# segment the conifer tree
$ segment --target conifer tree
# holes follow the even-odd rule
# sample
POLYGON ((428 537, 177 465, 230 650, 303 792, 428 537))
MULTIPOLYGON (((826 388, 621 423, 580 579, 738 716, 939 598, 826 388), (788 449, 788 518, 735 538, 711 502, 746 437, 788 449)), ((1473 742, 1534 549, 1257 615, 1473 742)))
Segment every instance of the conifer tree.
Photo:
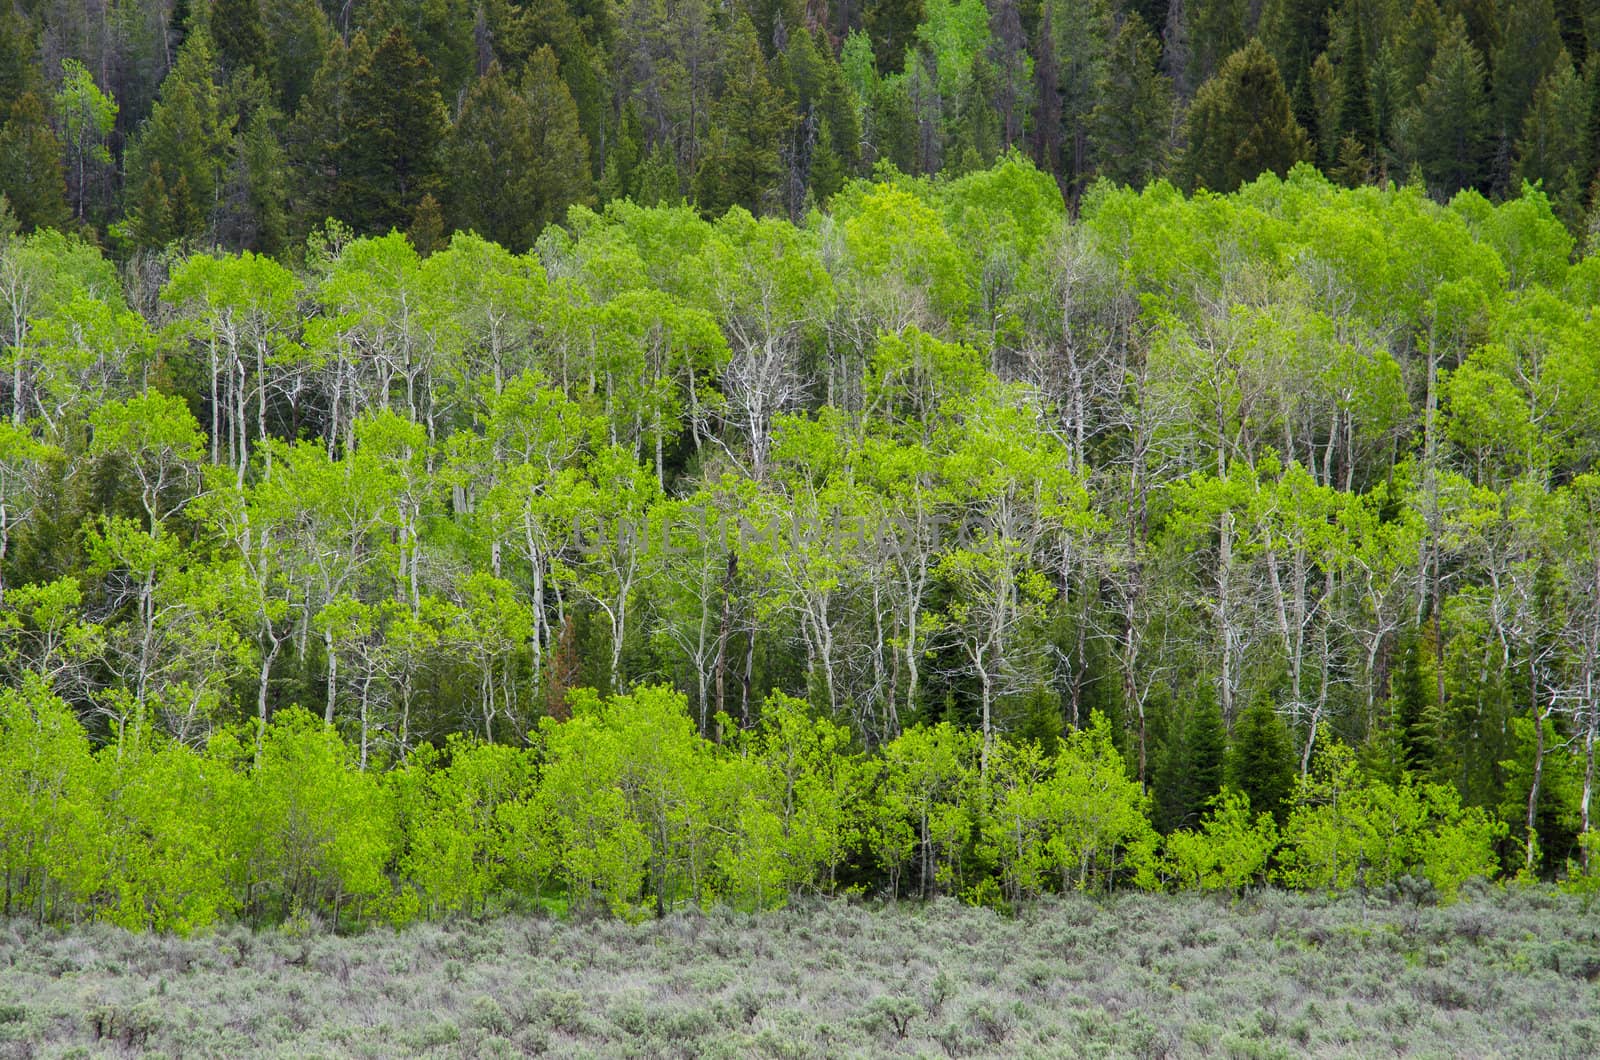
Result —
POLYGON ((209 26, 216 53, 216 58, 227 75, 234 75, 251 66, 264 73, 272 69, 272 64, 259 0, 214 0, 209 20, 209 26))
POLYGON ((760 213, 763 200, 775 188, 783 172, 779 149, 794 122, 789 100, 774 90, 749 20, 741 16, 730 35, 725 59, 726 79, 724 92, 714 110, 711 140, 695 178, 695 198, 702 211, 716 216, 737 203, 754 213, 760 213))
POLYGON ((1447 24, 1435 0, 1413 0, 1412 7, 1392 46, 1400 93, 1398 101, 1402 109, 1415 102, 1430 70, 1440 42, 1447 32, 1447 24))
POLYGON ((471 88, 446 150, 450 189, 454 203, 454 224, 519 251, 531 246, 544 226, 563 217, 567 205, 588 198, 588 144, 579 130, 575 104, 556 71, 556 59, 548 47, 540 47, 528 61, 521 88, 512 85, 496 65, 471 88))
POLYGON ((862 25, 870 39, 878 70, 886 74, 902 70, 905 64, 906 52, 914 40, 918 26, 925 20, 924 0, 868 0, 862 25))
POLYGON ((407 226, 423 196, 440 192, 440 151, 449 122, 429 62, 418 52, 405 30, 396 24, 372 51, 369 59, 353 70, 349 86, 350 123, 347 136, 337 150, 339 178, 348 188, 348 222, 359 232, 382 232, 407 226))
POLYGON ((43 103, 38 95, 30 91, 23 94, 12 103, 0 123, 0 191, 8 200, 14 217, 23 230, 48 227, 63 228, 69 220, 60 144, 51 125, 43 103))
POLYGON ((1425 670, 1423 643, 1417 632, 1413 631, 1404 638, 1400 647, 1400 658, 1393 691, 1393 719, 1398 738, 1400 767, 1420 778, 1429 778, 1437 765, 1438 747, 1431 723, 1437 708, 1425 670))
POLYGON ((1339 71, 1339 113, 1337 131, 1340 140, 1351 138, 1371 157, 1375 152, 1379 137, 1373 110, 1371 72, 1367 57, 1366 34, 1359 2, 1352 0, 1345 9, 1344 52, 1339 71))
POLYGON ((1539 86, 1554 69, 1558 58, 1564 51, 1551 0, 1511 0, 1505 11, 1499 46, 1492 54, 1493 86, 1492 121, 1498 147, 1496 180, 1503 185, 1509 175, 1512 145, 1520 133, 1526 113, 1539 86))
MULTIPOLYGON (((1260 6, 1259 36, 1278 64, 1281 77, 1295 96, 1299 95, 1301 85, 1309 86, 1310 69, 1319 55, 1323 55, 1329 44, 1329 21, 1335 5, 1334 0, 1265 0, 1260 6)), ((1297 102, 1297 118, 1304 123, 1310 119, 1309 112, 1300 110, 1297 102)))
POLYGON ((1458 17, 1447 27, 1415 105, 1403 113, 1396 129, 1402 156, 1417 161, 1432 191, 1447 196, 1463 188, 1479 186, 1485 181, 1488 145, 1489 107, 1484 88, 1483 60, 1468 38, 1465 23, 1458 17))
POLYGON ((1173 97, 1171 81, 1158 71, 1159 45, 1139 15, 1130 15, 1118 29, 1097 87, 1098 101, 1089 119, 1089 139, 1099 173, 1114 181, 1139 188, 1162 172, 1166 164, 1172 119, 1173 97))
POLYGON ((175 238, 197 237, 205 231, 219 202, 235 118, 226 111, 222 91, 214 79, 215 66, 210 38, 202 29, 189 33, 176 62, 161 86, 160 96, 129 154, 129 197, 136 207, 129 219, 130 234, 137 245, 156 246, 175 238))
POLYGON ((1287 802, 1293 791, 1296 771, 1292 743, 1284 722, 1266 698, 1258 697, 1240 715, 1235 724, 1227 764, 1228 783, 1248 797, 1253 812, 1271 812, 1281 824, 1286 818, 1287 802))
POLYGON ((644 157, 645 149, 643 130, 635 104, 631 99, 623 107, 615 138, 608 146, 599 189, 600 197, 603 201, 631 197, 636 189, 637 172, 644 157))
POLYGON ((1583 218, 1584 175, 1589 171, 1590 143, 1585 134, 1588 107, 1584 85, 1566 54, 1562 53, 1557 60, 1555 68, 1540 85, 1527 114, 1516 147, 1514 177, 1516 184, 1541 182, 1557 215, 1575 232, 1581 226, 1583 218))
POLYGON ((1156 827, 1164 832, 1195 825, 1203 815, 1209 801, 1222 790, 1224 779, 1227 746, 1226 733, 1217 704, 1211 697, 1206 697, 1189 715, 1169 739, 1155 779, 1156 797, 1156 827))
POLYGON ((347 45, 336 35, 330 43, 328 52, 288 129, 286 139, 294 195, 295 231, 301 236, 328 218, 345 219, 351 217, 350 190, 347 181, 345 148, 355 117, 352 95, 354 72, 370 60, 370 46, 364 34, 357 33, 347 45))
POLYGON ((1282 177, 1294 163, 1312 157, 1308 136, 1292 114, 1289 97, 1274 61, 1258 39, 1252 39, 1246 46, 1228 57, 1215 77, 1200 88, 1190 111, 1187 125, 1188 143, 1184 163, 1185 177, 1190 185, 1226 193, 1270 170, 1282 177))

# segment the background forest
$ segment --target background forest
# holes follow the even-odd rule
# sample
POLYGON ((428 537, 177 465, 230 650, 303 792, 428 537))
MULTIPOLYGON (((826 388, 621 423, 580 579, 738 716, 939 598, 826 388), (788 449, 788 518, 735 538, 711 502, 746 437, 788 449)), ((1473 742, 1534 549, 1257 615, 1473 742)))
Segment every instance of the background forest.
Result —
POLYGON ((910 175, 964 175, 1015 148, 1052 176, 1074 205, 1097 176, 1138 187, 1157 177, 1219 191, 1308 160, 1345 186, 1413 178, 1438 199, 1471 188, 1497 198, 1539 181, 1563 222, 1582 231, 1600 158, 1600 6, 1584 0, 588 0, 92 0, 86 3, 12 0, 0 5, 0 183, 23 226, 72 226, 96 234, 121 255, 179 240, 278 254, 333 215, 362 235, 408 229, 420 250, 434 249, 452 229, 469 229, 520 253, 571 204, 675 203, 685 195, 711 215, 733 204, 793 220, 883 161, 910 175))
POLYGON ((803 892, 952 893, 994 904, 1082 886, 1457 886, 1497 868, 1590 883, 1600 690, 1599 259, 1581 253, 1591 91, 1571 61, 1585 38, 1544 5, 1380 15, 1375 2, 1299 15, 1269 3, 1244 47, 1245 10, 1147 12, 1166 42, 1097 5, 889 4, 853 9, 368 5, 218 3, 188 7, 6 8, 0 295, 0 851, 8 909, 184 929, 228 915, 390 917, 484 908, 508 895, 630 914, 719 899, 760 907, 803 892))

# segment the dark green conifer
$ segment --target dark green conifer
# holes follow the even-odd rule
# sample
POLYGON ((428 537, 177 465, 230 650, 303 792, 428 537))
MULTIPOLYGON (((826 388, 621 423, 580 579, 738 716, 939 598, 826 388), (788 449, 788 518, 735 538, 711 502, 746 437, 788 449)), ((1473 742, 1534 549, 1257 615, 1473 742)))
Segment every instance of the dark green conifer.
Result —
POLYGON ((1089 139, 1098 172, 1115 182, 1140 187, 1161 173, 1166 164, 1171 132, 1173 97, 1171 80, 1158 71, 1160 46, 1138 15, 1130 15, 1116 32, 1096 92, 1098 100, 1089 118, 1089 139))
POLYGON ((1294 163, 1311 158, 1311 146, 1307 135, 1292 113, 1289 97, 1274 61, 1258 40, 1254 40, 1228 58, 1214 78, 1201 87, 1190 110, 1187 126, 1188 144, 1184 162, 1185 178, 1190 185, 1227 193, 1269 171, 1283 176, 1294 163))
POLYGON ((1481 186, 1486 180, 1489 142, 1489 107, 1484 86, 1484 71, 1481 57, 1468 38, 1465 23, 1458 17, 1448 25, 1415 105, 1402 114, 1397 132, 1402 155, 1415 160, 1420 166, 1431 191, 1444 197, 1464 188, 1481 186))
POLYGON ((1248 797, 1253 812, 1272 812, 1281 825, 1286 818, 1287 802, 1293 791, 1297 771, 1291 737, 1282 719, 1265 697, 1259 697, 1242 712, 1235 723, 1227 765, 1228 783, 1248 797))
POLYGON ((406 32, 397 24, 372 51, 369 59, 354 70, 348 87, 352 118, 347 136, 338 151, 339 178, 348 188, 349 215, 346 219, 358 232, 379 233, 407 226, 423 196, 440 192, 440 151, 449 123, 430 64, 417 50, 406 32))
POLYGON ((714 110, 710 142, 695 178, 695 198, 702 211, 716 216, 732 205, 739 204, 754 213, 760 213, 764 201, 775 189, 783 172, 779 149, 795 123, 789 100, 773 88, 748 18, 738 19, 727 43, 725 89, 714 110))

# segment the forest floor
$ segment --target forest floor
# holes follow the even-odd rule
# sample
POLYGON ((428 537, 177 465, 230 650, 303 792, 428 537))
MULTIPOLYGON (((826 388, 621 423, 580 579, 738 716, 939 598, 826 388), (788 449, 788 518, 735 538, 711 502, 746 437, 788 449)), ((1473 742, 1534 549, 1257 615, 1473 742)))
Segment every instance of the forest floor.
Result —
POLYGON ((1099 901, 1075 897, 1041 902, 1010 918, 945 900, 888 906, 823 901, 764 914, 682 914, 640 924, 513 917, 369 931, 351 938, 235 927, 194 939, 131 934, 101 925, 54 931, 20 920, 0 921, 0 1056, 553 1056, 712 1057, 966 1056, 1249 1057, 1283 1056, 1592 1057, 1600 1054, 1600 908, 1547 888, 1478 889, 1447 908, 1390 899, 1263 893, 1234 903, 1207 896, 1123 895, 1099 901))

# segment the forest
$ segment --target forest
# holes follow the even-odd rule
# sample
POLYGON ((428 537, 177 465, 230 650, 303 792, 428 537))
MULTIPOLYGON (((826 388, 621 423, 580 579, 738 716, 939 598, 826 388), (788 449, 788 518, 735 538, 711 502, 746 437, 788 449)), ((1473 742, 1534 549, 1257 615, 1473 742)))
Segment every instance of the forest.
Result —
POLYGON ((181 243, 277 255, 293 251, 331 215, 365 236, 407 230, 420 251, 440 248, 453 230, 468 230, 522 253, 573 204, 598 208, 617 198, 652 207, 689 198, 710 216, 732 205, 793 221, 884 162, 911 176, 964 176, 1016 150, 1053 178, 1073 207, 1100 177, 1139 188, 1154 179, 1221 192, 1306 160, 1343 185, 1418 182, 1440 201, 1467 188, 1500 200, 1535 182, 1574 234, 1586 230, 1600 155, 1600 4, 1585 0, 408 0, 9 0, 0 6, 0 185, 21 225, 80 229, 124 257, 181 243))
POLYGON ((1057 3, 697 4, 214 4, 0 5, 0 416, 0 859, 8 914, 186 932, 230 921, 356 926, 522 908, 641 917, 719 905, 761 910, 813 895, 950 897, 1010 911, 1058 891, 1390 888, 1448 900, 1477 875, 1600 888, 1593 804, 1600 719, 1600 256, 1589 254, 1587 16, 1536 2, 1391 11, 1380 3, 1122 7, 1057 3))
POLYGON ((1417 187, 1340 189, 1305 164, 1224 195, 1098 185, 1072 220, 1052 178, 1014 155, 956 179, 855 180, 801 226, 732 208, 712 222, 689 206, 576 208, 524 255, 465 233, 426 257, 401 233, 365 238, 329 222, 295 269, 251 252, 172 253, 159 270, 117 269, 88 243, 48 230, 6 241, 0 281, 12 326, 0 467, 5 689, 0 695, 0 848, 12 910, 180 928, 228 915, 408 918, 512 898, 638 915, 687 902, 764 906, 804 893, 942 894, 1007 905, 1049 891, 1116 887, 1377 886, 1409 876, 1447 897, 1467 877, 1501 871, 1589 883, 1600 648, 1600 378, 1592 315, 1600 275, 1537 189, 1497 206, 1470 190, 1440 206, 1417 187))

